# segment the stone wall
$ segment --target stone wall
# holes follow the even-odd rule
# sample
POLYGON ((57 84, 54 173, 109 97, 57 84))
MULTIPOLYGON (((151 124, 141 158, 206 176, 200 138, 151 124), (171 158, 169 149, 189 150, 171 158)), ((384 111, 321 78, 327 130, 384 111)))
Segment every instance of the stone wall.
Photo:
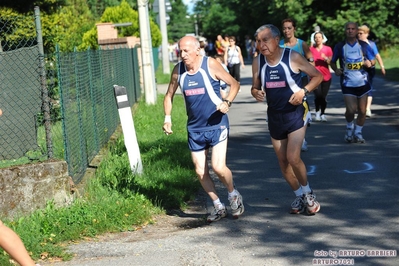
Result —
POLYGON ((56 206, 65 206, 71 203, 73 199, 71 192, 73 186, 68 175, 67 163, 64 161, 54 161, 35 164, 23 165, 0 169, 0 208, 1 216, 10 218, 22 215, 27 215, 38 209, 44 208, 47 202, 53 200, 56 206))

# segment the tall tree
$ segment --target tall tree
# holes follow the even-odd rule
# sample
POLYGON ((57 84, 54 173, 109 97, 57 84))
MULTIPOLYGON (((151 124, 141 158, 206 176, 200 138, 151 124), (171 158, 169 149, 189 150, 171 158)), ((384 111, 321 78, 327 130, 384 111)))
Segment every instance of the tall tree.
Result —
POLYGON ((168 37, 170 42, 174 42, 178 41, 182 37, 186 35, 186 34, 195 33, 195 22, 194 18, 190 17, 187 12, 187 8, 181 0, 172 0, 171 2, 172 12, 168 13, 170 17, 170 21, 167 26, 168 32, 168 37))
POLYGON ((86 0, 68 0, 67 5, 61 8, 57 16, 53 16, 53 22, 58 21, 57 25, 54 26, 58 29, 57 30, 54 37, 57 39, 57 43, 59 44, 62 51, 72 51, 73 49, 81 44, 84 33, 94 26, 95 21, 89 8, 86 0))
POLYGON ((206 10, 206 12, 202 12, 199 16, 202 20, 202 31, 206 33, 207 36, 212 36, 216 37, 218 34, 236 36, 239 34, 240 24, 236 23, 236 15, 234 11, 227 7, 224 7, 220 4, 216 3, 211 5, 210 4, 210 9, 206 10))

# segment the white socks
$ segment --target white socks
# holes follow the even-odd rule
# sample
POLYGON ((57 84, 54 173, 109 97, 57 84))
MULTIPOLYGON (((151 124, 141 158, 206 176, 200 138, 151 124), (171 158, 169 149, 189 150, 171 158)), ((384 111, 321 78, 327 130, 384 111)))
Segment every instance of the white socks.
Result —
POLYGON ((355 134, 363 132, 362 131, 363 126, 356 125, 355 130, 355 134))
POLYGON ((306 186, 303 186, 301 185, 302 190, 303 194, 307 194, 311 192, 311 189, 309 185, 309 181, 306 186))
MULTIPOLYGON (((223 205, 224 204, 220 201, 219 197, 218 199, 213 201, 213 204, 216 209, 220 209, 223 205)), ((234 196, 238 196, 239 194, 237 190, 235 189, 230 193, 229 191, 228 195, 228 199, 230 199, 234 197, 234 196)))
POLYGON ((235 188, 231 193, 229 191, 228 195, 228 199, 230 199, 234 197, 234 196, 238 196, 239 193, 238 192, 235 188))
POLYGON ((217 200, 213 201, 214 206, 216 209, 220 209, 223 205, 220 200, 219 197, 217 200))
POLYGON ((294 192, 297 197, 301 197, 303 195, 302 191, 302 187, 301 186, 296 190, 294 192))
POLYGON ((311 193, 311 189, 309 185, 309 181, 306 186, 302 186, 302 185, 296 190, 294 192, 297 197, 299 197, 306 194, 311 193))

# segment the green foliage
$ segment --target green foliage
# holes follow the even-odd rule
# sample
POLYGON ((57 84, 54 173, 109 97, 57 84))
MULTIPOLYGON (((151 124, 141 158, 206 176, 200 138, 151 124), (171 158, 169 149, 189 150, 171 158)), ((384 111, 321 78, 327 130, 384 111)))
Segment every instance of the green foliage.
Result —
MULTIPOLYGON (((123 27, 117 27, 118 31, 118 37, 122 37, 133 36, 140 37, 139 16, 138 12, 131 7, 126 0, 123 0, 120 5, 106 8, 100 20, 101 22, 122 23, 126 23, 130 22, 133 24, 131 26, 123 27)), ((79 50, 83 50, 89 48, 94 49, 98 48, 97 37, 97 29, 95 26, 83 34, 82 43, 79 47, 79 50)), ((159 28, 154 21, 150 18, 150 26, 152 41, 152 47, 158 47, 161 43, 161 33, 159 28)))
MULTIPOLYGON (((99 20, 99 19, 107 7, 111 7, 120 5, 120 3, 124 0, 87 0, 88 5, 92 13, 95 17, 95 18, 99 20)), ((126 1, 132 8, 137 9, 137 1, 135 0, 126 0, 126 1)))
MULTIPOLYGON (((44 9, 40 4, 41 12, 41 19, 43 40, 45 53, 53 53, 57 43, 62 51, 73 51, 75 47, 79 47, 79 50, 84 50, 89 47, 95 49, 98 47, 97 40, 97 31, 95 23, 98 16, 97 12, 105 11, 100 20, 102 22, 112 22, 116 23, 129 22, 134 24, 129 27, 122 27, 118 28, 120 37, 133 36, 140 37, 139 24, 139 20, 137 11, 133 9, 137 6, 136 1, 130 0, 110 0, 106 1, 92 0, 88 4, 86 0, 40 0, 35 3, 43 3, 44 9), (92 10, 97 11, 92 14, 92 10), (56 6, 56 9, 51 7, 56 6)), ((17 9, 20 4, 18 0, 10 3, 0 3, 0 21, 12 21, 9 25, 2 26, 0 34, 0 38, 7 39, 7 43, 17 43, 9 49, 17 48, 16 44, 29 42, 32 43, 36 42, 36 32, 33 17, 33 7, 30 9, 17 9), (23 15, 11 8, 14 8, 27 13, 23 15)), ((161 34, 159 28, 154 21, 150 18, 150 25, 153 47, 158 47, 161 43, 161 34)))
POLYGON ((126 1, 122 1, 119 6, 109 7, 106 8, 101 18, 101 22, 123 23, 130 22, 133 24, 131 26, 123 27, 118 28, 118 37, 133 36, 140 36, 139 29, 139 16, 137 11, 132 9, 126 1))
MULTIPOLYGON (((67 241, 79 240, 85 237, 91 237, 108 232, 116 232, 134 230, 142 224, 152 222, 151 216, 161 211, 153 207, 151 203, 143 196, 138 194, 132 194, 128 197, 122 196, 118 191, 110 191, 105 188, 100 186, 94 180, 88 184, 87 193, 84 198, 75 200, 71 206, 64 208, 56 208, 53 202, 49 202, 45 209, 37 211, 27 217, 11 220, 5 220, 4 223, 16 232, 22 239, 29 253, 31 253, 34 260, 38 260, 42 254, 47 254, 47 259, 52 258, 60 258, 67 260, 72 259, 72 254, 67 253, 64 243, 67 241)), ((2 253, 0 256, 0 262, 7 261, 8 254, 2 253)))
POLYGON ((281 21, 286 18, 290 17, 295 19, 297 23, 297 29, 296 36, 307 41, 308 41, 315 25, 319 25, 328 38, 328 45, 333 46, 344 38, 344 24, 348 21, 358 22, 360 24, 366 22, 371 26, 371 30, 377 35, 379 48, 384 48, 392 45, 399 44, 399 0, 370 0, 360 1, 346 0, 340 1, 336 0, 328 1, 304 0, 305 1, 287 0, 262 1, 256 0, 205 0, 196 2, 194 12, 199 19, 198 24, 200 32, 204 32, 206 37, 211 40, 214 40, 217 34, 225 33, 234 35, 243 40, 245 35, 253 36, 256 29, 263 24, 271 23, 281 28, 281 21), (239 25, 238 31, 233 30, 229 30, 229 25, 239 25), (229 18, 234 18, 233 22, 229 18))
MULTIPOLYGON (((118 28, 118 36, 120 37, 133 36, 140 37, 139 16, 138 12, 136 10, 132 9, 130 5, 124 0, 123 0, 119 6, 113 7, 108 7, 105 11, 101 18, 101 22, 123 23, 130 22, 133 24, 127 27, 122 27, 118 28)), ((153 47, 158 47, 161 43, 161 33, 159 28, 154 21, 150 17, 150 27, 152 42, 153 47)))
POLYGON ((11 50, 23 47, 30 47, 36 43, 36 32, 35 25, 33 19, 33 12, 28 16, 24 16, 18 13, 10 8, 0 8, 0 40, 6 41, 6 43, 3 42, 1 46, 3 51, 11 50))
MULTIPOLYGON (((84 33, 94 25, 94 21, 88 8, 85 0, 67 0, 65 5, 50 13, 46 12, 46 10, 40 9, 40 15, 42 30, 43 41, 45 53, 50 53, 54 52, 55 46, 58 43, 63 51, 71 51, 80 44, 84 33)), ((5 8, 1 8, 0 13, 1 17, 13 23, 6 28, 14 31, 7 33, 7 42, 14 40, 29 39, 36 40, 36 32, 33 14, 33 8, 25 15, 20 14, 10 9, 5 8), (25 19, 14 19, 17 17, 22 17, 25 19)))
MULTIPOLYGON (((187 17, 187 8, 181 0, 171 1, 173 11, 169 13, 170 19, 168 26, 168 37, 171 42, 175 42, 188 33, 195 33, 195 25, 197 25, 199 34, 214 40, 217 34, 225 33, 237 36, 242 40, 247 33, 251 36, 260 25, 271 23, 279 27, 283 18, 292 17, 297 21, 297 37, 308 40, 316 24, 320 25, 322 30, 328 37, 330 46, 334 46, 337 42, 343 39, 343 26, 346 21, 354 21, 360 23, 367 22, 379 39, 379 48, 383 49, 399 43, 399 0, 367 0, 363 1, 343 0, 322 1, 308 0, 301 1, 289 0, 260 1, 256 0, 212 0, 196 1, 195 14, 187 17)), ((60 44, 62 50, 71 50, 75 46, 85 49, 89 46, 93 48, 97 47, 94 24, 107 8, 120 8, 125 11, 125 15, 130 12, 128 8, 133 9, 138 7, 135 0, 29 0, 3 0, 0 7, 9 7, 29 15, 26 20, 32 19, 33 5, 40 6, 42 13, 42 21, 45 51, 52 52, 56 43, 60 44)), ((20 32, 16 32, 8 38, 29 39, 29 35, 34 36, 34 28, 23 22, 19 22, 12 26, 18 25, 20 32)), ((158 27, 151 18, 150 22, 153 48, 161 44, 161 36, 158 27)), ((134 32, 133 36, 139 37, 138 18, 136 13, 132 28, 120 28, 120 36, 128 36, 123 32, 134 32)), ((113 22, 126 22, 125 17, 110 11, 113 22), (113 20, 113 15, 124 20, 113 20)), ((1 8, 0 14, 3 19, 6 12, 1 8)))
POLYGON ((51 13, 56 12, 57 8, 60 6, 64 5, 67 0, 2 0, 0 4, 0 7, 8 7, 13 9, 21 13, 29 13, 33 10, 35 6, 39 6, 41 10, 51 13))
POLYGON ((98 49, 99 46, 97 40, 97 27, 95 27, 89 30, 90 31, 85 32, 82 38, 82 42, 80 46, 79 44, 78 50, 82 51, 89 48, 94 49, 98 49))
POLYGON ((226 7, 224 7, 219 4, 214 4, 216 5, 212 5, 208 13, 205 18, 206 19, 203 23, 203 31, 215 36, 219 34, 225 34, 235 36, 239 33, 240 24, 235 23, 236 19, 236 15, 234 11, 226 7))
POLYGON ((91 29, 94 25, 93 17, 87 5, 86 0, 68 0, 68 5, 62 7, 55 17, 56 17, 55 21, 59 22, 55 26, 58 30, 56 35, 58 39, 58 43, 61 51, 73 51, 75 47, 79 46, 82 42, 82 38, 87 31, 91 29))
POLYGON ((168 32, 168 38, 170 43, 177 42, 181 38, 187 34, 195 33, 195 19, 188 17, 187 12, 187 7, 183 4, 182 0, 178 0, 174 1, 171 1, 172 11, 167 14, 170 16, 170 21, 167 26, 168 32))

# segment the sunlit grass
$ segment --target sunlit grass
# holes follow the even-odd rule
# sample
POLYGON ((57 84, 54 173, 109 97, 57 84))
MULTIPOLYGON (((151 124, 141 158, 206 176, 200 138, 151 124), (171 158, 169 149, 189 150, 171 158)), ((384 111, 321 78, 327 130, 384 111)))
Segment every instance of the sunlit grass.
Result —
MULTIPOLYGON (((380 52, 386 71, 386 76, 385 76, 388 80, 395 81, 399 81, 399 47, 393 47, 386 50, 380 52)), ((377 75, 381 75, 380 67, 378 63, 376 64, 377 72, 376 70, 377 75)))

